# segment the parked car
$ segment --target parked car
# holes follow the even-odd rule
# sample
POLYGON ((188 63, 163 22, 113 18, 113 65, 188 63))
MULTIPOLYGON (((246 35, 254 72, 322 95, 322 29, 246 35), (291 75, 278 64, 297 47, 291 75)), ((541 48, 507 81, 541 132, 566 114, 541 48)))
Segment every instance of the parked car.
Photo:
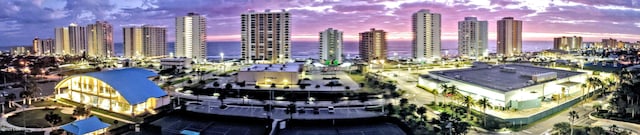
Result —
POLYGON ((335 113, 335 111, 334 106, 328 106, 328 112, 331 114, 335 113))

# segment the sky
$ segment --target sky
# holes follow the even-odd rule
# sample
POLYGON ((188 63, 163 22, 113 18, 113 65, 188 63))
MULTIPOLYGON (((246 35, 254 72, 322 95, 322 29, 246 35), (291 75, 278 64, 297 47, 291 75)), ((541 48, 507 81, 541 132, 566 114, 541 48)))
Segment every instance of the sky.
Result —
POLYGON ((319 32, 329 27, 344 31, 344 40, 356 42, 358 33, 374 28, 388 31, 388 40, 411 41, 411 14, 425 8, 442 16, 442 40, 457 40, 457 22, 470 16, 489 21, 489 40, 496 40, 496 21, 504 17, 512 17, 523 22, 523 41, 553 41, 553 37, 566 36, 582 36, 585 41, 599 41, 603 38, 614 38, 625 41, 635 42, 640 40, 640 0, 425 0, 279 0, 0 0, 0 46, 25 45, 31 44, 34 37, 47 38, 54 38, 54 28, 67 26, 71 23, 85 25, 99 21, 107 21, 114 26, 114 42, 122 42, 122 26, 150 24, 167 27, 168 40, 172 42, 175 38, 175 17, 185 15, 190 12, 197 12, 207 17, 207 41, 240 41, 240 15, 251 10, 263 12, 265 9, 278 10, 284 9, 291 13, 292 41, 317 41, 319 32))

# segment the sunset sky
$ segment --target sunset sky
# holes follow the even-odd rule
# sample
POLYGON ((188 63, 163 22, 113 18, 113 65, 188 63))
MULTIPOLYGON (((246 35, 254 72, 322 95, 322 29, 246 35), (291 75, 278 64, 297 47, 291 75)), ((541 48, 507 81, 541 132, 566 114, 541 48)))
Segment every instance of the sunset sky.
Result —
POLYGON ((166 26, 170 43, 174 40, 174 27, 175 17, 185 15, 189 12, 196 12, 207 16, 207 41, 239 41, 240 25, 240 14, 251 10, 262 11, 266 9, 277 10, 285 9, 292 14, 291 28, 293 41, 318 41, 318 32, 330 27, 344 31, 345 41, 357 41, 357 33, 373 28, 387 30, 389 40, 411 40, 411 14, 421 9, 427 9, 442 15, 442 40, 457 40, 457 22, 468 16, 475 16, 482 20, 489 20, 489 40, 495 40, 496 21, 503 17, 511 16, 523 21, 524 41, 553 41, 552 37, 577 35, 585 37, 585 41, 597 41, 610 37, 633 42, 640 40, 640 0, 485 0, 430 0, 426 1, 412 0, 391 1, 375 0, 257 0, 30 0, 0 0, 0 46, 21 45, 28 45, 34 37, 53 38, 53 31, 55 27, 67 26, 70 22, 85 25, 100 20, 106 20, 114 26, 114 42, 122 42, 122 26, 148 24, 166 26))

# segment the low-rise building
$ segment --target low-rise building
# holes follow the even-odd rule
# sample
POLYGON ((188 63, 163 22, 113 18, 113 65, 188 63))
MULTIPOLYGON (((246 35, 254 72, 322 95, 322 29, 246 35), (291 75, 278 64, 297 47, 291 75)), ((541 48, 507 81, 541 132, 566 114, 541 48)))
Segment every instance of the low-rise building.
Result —
POLYGON ((302 64, 296 63, 290 63, 288 64, 256 64, 251 66, 247 68, 241 68, 238 72, 236 79, 237 82, 244 82, 249 84, 264 85, 269 85, 273 84, 280 85, 293 85, 297 84, 299 79, 303 75, 304 69, 302 64))
POLYGON ((169 97, 157 84, 150 80, 150 78, 158 76, 155 72, 140 68, 127 68, 123 69, 118 69, 75 75, 66 78, 58 83, 55 87, 55 99, 64 99, 90 106, 117 113, 134 116, 149 112, 153 113, 158 108, 170 103, 169 97))
POLYGON ((164 58, 160 60, 161 69, 171 68, 175 66, 175 67, 179 69, 184 68, 189 68, 193 67, 191 65, 192 59, 190 58, 164 58))
POLYGON ((507 65, 488 66, 484 67, 480 66, 474 68, 438 71, 432 71, 426 75, 422 75, 419 79, 418 85, 424 87, 436 89, 442 94, 441 84, 455 85, 461 94, 470 96, 475 99, 487 98, 493 106, 519 110, 540 107, 541 101, 556 98, 560 98, 576 94, 582 94, 580 84, 583 84, 587 77, 587 73, 547 68, 530 65, 516 64, 505 64, 507 65))

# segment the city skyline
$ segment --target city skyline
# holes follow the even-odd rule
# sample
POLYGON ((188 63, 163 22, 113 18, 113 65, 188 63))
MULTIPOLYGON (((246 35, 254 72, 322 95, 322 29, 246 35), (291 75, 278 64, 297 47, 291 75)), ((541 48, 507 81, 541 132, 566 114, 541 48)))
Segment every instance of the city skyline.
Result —
MULTIPOLYGON (((6 29, 0 30, 0 46, 23 45, 29 44, 34 37, 47 38, 53 38, 53 32, 48 30, 57 27, 66 26, 71 23, 85 25, 97 21, 109 21, 114 27, 114 33, 121 33, 121 27, 132 24, 146 24, 166 26, 169 31, 176 29, 173 25, 175 17, 191 12, 198 12, 206 16, 208 22, 213 22, 207 29, 207 41, 240 41, 240 29, 239 15, 250 10, 262 11, 266 9, 279 10, 284 9, 291 12, 292 18, 292 41, 317 41, 317 32, 329 27, 344 30, 344 41, 357 41, 357 33, 372 28, 384 29, 389 32, 389 41, 411 41, 411 14, 422 9, 427 9, 442 14, 442 40, 457 40, 457 27, 456 22, 468 16, 473 16, 489 22, 489 40, 496 40, 495 22, 501 18, 511 16, 519 19, 529 25, 524 25, 523 41, 553 41, 553 37, 572 35, 582 36, 587 41, 599 41, 606 38, 613 38, 625 41, 636 41, 640 39, 636 31, 640 26, 640 10, 636 9, 640 4, 631 0, 614 2, 569 0, 565 1, 519 1, 511 2, 495 0, 491 1, 448 2, 438 1, 403 1, 399 2, 385 1, 370 2, 362 1, 304 2, 299 1, 283 2, 239 1, 195 1, 191 2, 169 1, 148 2, 115 0, 94 2, 90 1, 76 1, 69 3, 64 1, 47 0, 43 1, 2 1, 0 7, 8 10, 0 11, 0 26, 6 29), (368 21, 376 21, 379 23, 361 23, 368 21)), ((167 32, 168 42, 174 42, 175 33, 167 32)), ((122 35, 114 35, 114 42, 122 44, 122 35)))

